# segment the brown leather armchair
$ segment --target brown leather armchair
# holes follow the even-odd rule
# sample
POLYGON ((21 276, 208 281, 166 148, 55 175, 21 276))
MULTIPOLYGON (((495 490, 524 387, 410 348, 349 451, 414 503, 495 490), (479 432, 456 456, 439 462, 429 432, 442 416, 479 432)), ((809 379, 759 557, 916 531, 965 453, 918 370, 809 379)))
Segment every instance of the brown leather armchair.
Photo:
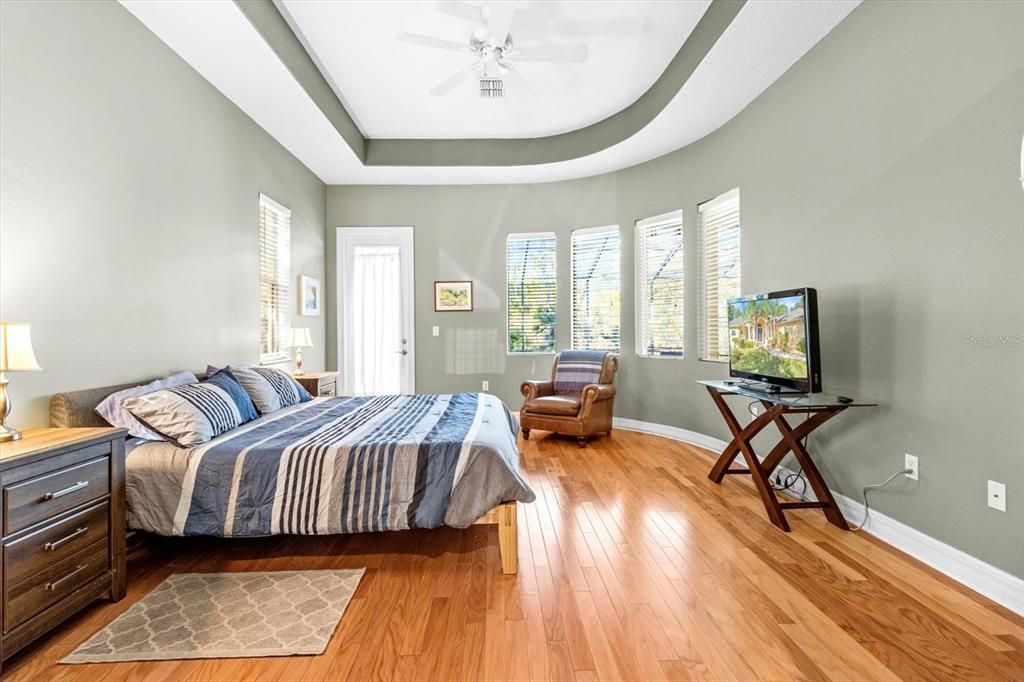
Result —
POLYGON ((585 447, 591 436, 601 433, 612 433, 613 405, 615 393, 614 376, 618 368, 618 357, 609 353, 604 358, 597 383, 589 384, 579 393, 556 393, 554 380, 557 369, 558 357, 552 367, 552 379, 547 381, 528 380, 522 383, 521 390, 525 400, 520 412, 520 420, 524 438, 529 439, 530 432, 533 428, 576 436, 580 447, 585 447))

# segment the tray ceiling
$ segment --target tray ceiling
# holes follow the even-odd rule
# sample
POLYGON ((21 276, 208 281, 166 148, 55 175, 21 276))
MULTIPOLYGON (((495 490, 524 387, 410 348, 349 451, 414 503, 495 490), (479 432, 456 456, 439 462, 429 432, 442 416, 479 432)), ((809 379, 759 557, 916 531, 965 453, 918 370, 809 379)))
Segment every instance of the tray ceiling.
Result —
POLYGON ((753 2, 521 2, 525 9, 551 5, 556 9, 523 13, 518 31, 549 43, 587 42, 591 56, 585 64, 523 64, 520 69, 535 87, 536 96, 479 102, 472 86, 448 100, 423 94, 458 68, 459 53, 432 55, 432 50, 399 43, 393 37, 405 30, 454 40, 473 24, 438 9, 467 3, 329 2, 250 0, 243 5, 227 1, 121 0, 122 4, 193 67, 328 184, 458 184, 542 182, 589 176, 641 163, 696 141, 729 121, 844 19, 861 1, 803 2, 760 0, 753 2), (556 147, 560 155, 553 158, 537 151, 556 147), (600 36, 583 38, 576 35, 596 28, 600 36), (538 67, 539 74, 530 76, 527 67, 538 67))
POLYGON ((467 45, 473 32, 483 24, 443 11, 450 5, 473 14, 471 3, 279 0, 277 5, 367 138, 507 138, 540 137, 574 130, 602 120, 631 104, 657 80, 710 4, 710 0, 680 2, 652 1, 617 2, 572 0, 518 3, 510 29, 515 45, 586 45, 590 54, 584 63, 521 63, 517 67, 535 94, 509 81, 503 99, 481 99, 475 79, 469 78, 443 97, 429 94, 431 89, 473 61, 472 55, 396 41, 398 33, 417 33, 467 45))

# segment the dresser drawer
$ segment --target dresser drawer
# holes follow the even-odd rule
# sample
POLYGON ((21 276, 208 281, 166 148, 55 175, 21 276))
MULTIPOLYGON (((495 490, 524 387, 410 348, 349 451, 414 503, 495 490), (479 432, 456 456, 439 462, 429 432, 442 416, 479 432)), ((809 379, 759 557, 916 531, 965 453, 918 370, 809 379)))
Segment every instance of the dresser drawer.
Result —
POLYGON ((106 542, 109 532, 109 502, 103 502, 99 504, 12 542, 5 543, 3 547, 4 579, 6 585, 14 585, 55 563, 61 561, 96 542, 106 542))
POLYGON ((10 535, 36 523, 108 494, 109 488, 109 455, 26 480, 3 488, 4 535, 10 535))
POLYGON ((108 543, 102 541, 92 545, 61 561, 50 565, 17 585, 4 587, 4 632, 9 632, 36 614, 56 603, 82 586, 107 572, 110 568, 108 543))
POLYGON ((319 387, 319 397, 332 396, 337 396, 336 385, 335 381, 330 383, 322 384, 319 387))

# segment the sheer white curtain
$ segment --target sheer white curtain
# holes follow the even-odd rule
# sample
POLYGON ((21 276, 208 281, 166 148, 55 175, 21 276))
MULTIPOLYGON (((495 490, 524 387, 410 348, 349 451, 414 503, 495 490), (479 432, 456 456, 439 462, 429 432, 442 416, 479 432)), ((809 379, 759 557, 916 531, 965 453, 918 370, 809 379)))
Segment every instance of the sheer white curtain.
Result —
POLYGON ((401 392, 402 335, 401 326, 401 273, 399 248, 395 246, 365 247, 356 246, 353 255, 352 302, 352 328, 354 370, 353 381, 354 393, 362 395, 397 394, 401 392))

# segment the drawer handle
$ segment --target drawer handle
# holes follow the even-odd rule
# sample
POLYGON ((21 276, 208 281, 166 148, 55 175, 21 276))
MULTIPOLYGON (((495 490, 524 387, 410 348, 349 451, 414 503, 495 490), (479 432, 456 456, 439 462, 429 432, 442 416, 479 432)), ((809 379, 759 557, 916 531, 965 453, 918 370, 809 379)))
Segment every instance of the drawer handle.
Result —
POLYGON ((45 543, 44 548, 45 551, 54 551, 61 546, 66 543, 84 534, 88 531, 88 525, 77 529, 73 532, 57 541, 45 543))
POLYGON ((61 585, 75 576, 88 568, 87 562, 79 565, 69 573, 60 579, 47 583, 44 590, 51 591, 55 591, 61 585))
POLYGON ((89 483, 88 481, 80 481, 64 489, 53 492, 48 492, 43 495, 43 501, 47 501, 59 498, 73 493, 88 487, 89 483))

